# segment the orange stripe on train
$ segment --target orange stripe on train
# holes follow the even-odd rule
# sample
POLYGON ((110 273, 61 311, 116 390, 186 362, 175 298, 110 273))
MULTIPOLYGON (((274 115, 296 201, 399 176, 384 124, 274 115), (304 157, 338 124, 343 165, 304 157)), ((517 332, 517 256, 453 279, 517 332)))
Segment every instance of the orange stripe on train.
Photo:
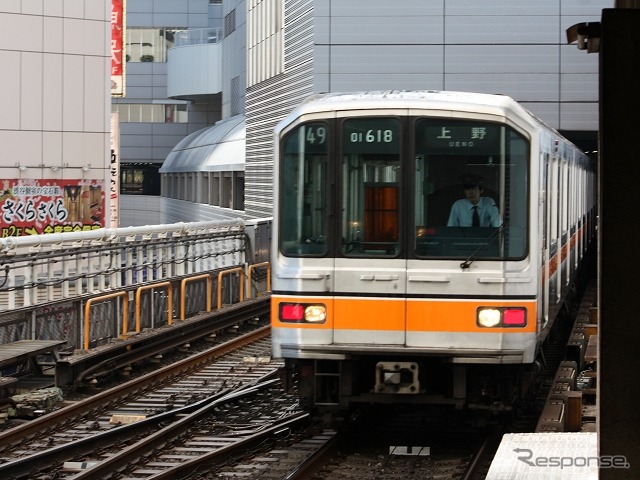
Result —
MULTIPOLYGON (((571 238, 569 243, 570 245, 570 249, 567 248, 567 243, 563 244, 560 250, 561 258, 560 262, 561 262, 568 258, 569 251, 573 251, 575 249, 578 239, 578 237, 582 237, 585 233, 584 228, 580 228, 571 238)), ((549 269, 549 277, 552 277, 555 273, 558 267, 558 254, 556 254, 548 261, 549 269)), ((543 265, 541 268, 541 277, 543 284, 547 282, 545 266, 543 265)))
POLYGON ((407 331, 472 332, 496 333, 501 332, 507 333, 536 332, 536 327, 537 310, 535 301, 486 301, 482 300, 464 301, 431 301, 409 300, 407 304, 407 331), (527 325, 522 328, 484 328, 476 325, 476 313, 478 307, 525 307, 527 311, 527 325))
POLYGON ((536 332, 537 311, 535 301, 493 301, 475 300, 471 301, 451 300, 400 299, 332 297, 286 297, 272 296, 272 326, 282 328, 327 329, 397 331, 417 331, 509 333, 536 332), (481 328, 476 325, 476 311, 479 306, 511 307, 525 307, 527 311, 527 326, 520 328, 481 328), (278 318, 278 305, 283 302, 322 303, 327 307, 327 322, 322 324, 281 323, 278 318))

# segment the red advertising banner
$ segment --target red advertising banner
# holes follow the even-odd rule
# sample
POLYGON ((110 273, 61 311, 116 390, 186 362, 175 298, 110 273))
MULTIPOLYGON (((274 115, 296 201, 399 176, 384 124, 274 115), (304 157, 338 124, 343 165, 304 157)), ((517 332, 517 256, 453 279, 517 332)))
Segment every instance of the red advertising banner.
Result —
POLYGON ((0 183, 0 235, 4 237, 69 232, 98 229, 105 226, 104 214, 105 198, 103 180, 82 180, 2 179, 0 183))
POLYGON ((111 95, 118 97, 124 96, 124 88, 125 42, 125 23, 124 19, 125 13, 125 0, 111 0, 111 95))

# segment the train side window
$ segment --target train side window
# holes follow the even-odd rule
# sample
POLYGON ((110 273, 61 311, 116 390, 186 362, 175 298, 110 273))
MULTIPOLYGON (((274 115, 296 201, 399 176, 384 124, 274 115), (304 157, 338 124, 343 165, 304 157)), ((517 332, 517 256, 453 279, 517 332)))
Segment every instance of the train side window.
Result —
POLYGON ((342 125, 342 139, 341 236, 342 240, 341 251, 346 256, 381 256, 394 257, 400 254, 400 143, 400 122, 394 118, 360 118, 345 120, 342 125))
POLYGON ((325 122, 315 122, 301 125, 286 135, 281 146, 283 150, 280 181, 279 212, 280 216, 279 247, 283 254, 289 256, 321 256, 327 254, 327 201, 328 179, 327 164, 329 137, 329 128, 325 122))

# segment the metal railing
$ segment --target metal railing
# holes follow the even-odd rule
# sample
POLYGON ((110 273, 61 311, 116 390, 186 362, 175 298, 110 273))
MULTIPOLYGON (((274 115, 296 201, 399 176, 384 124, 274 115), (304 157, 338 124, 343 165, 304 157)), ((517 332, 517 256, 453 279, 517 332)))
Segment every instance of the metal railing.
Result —
POLYGON ((232 221, 201 222, 112 229, 0 239, 0 344, 26 339, 66 340, 68 349, 87 349, 106 343, 124 334, 165 325, 201 311, 209 311, 216 304, 243 301, 245 292, 254 289, 261 295, 270 291, 270 283, 263 273, 266 268, 260 257, 265 246, 256 250, 251 239, 257 226, 237 219, 232 221), (256 267, 262 275, 251 274, 256 267), (220 275, 223 270, 233 274, 220 275))
POLYGON ((126 330, 128 314, 128 295, 126 291, 121 291, 112 293, 102 296, 88 299, 85 305, 84 312, 84 323, 83 348, 88 351, 90 343, 89 333, 91 330, 91 310, 92 304, 97 303, 104 302, 121 296, 123 300, 122 305, 122 324, 126 330))
POLYGON ((204 222, 97 230, 82 232, 6 238, 0 239, 0 313, 81 296, 101 293, 118 288, 168 280, 180 276, 206 272, 245 263, 246 239, 244 233, 244 224, 240 219, 233 221, 204 222))
POLYGON ((216 44, 221 42, 223 38, 223 30, 220 26, 215 28, 189 29, 175 32, 174 43, 174 47, 178 47, 205 44, 216 44))

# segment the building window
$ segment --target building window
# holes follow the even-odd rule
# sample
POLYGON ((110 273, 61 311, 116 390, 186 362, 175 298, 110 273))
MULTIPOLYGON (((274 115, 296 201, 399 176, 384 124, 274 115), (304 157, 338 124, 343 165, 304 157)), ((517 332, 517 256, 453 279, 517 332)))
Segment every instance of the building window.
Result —
POLYGON ((175 33, 182 29, 164 27, 166 28, 127 28, 126 33, 126 58, 127 62, 167 62, 167 50, 174 46, 175 33))
POLYGON ((225 16, 224 23, 224 36, 227 37, 236 30, 236 14, 235 9, 234 9, 225 16))
POLYGON ((242 113, 241 94, 240 87, 240 77, 237 76, 231 79, 231 91, 230 98, 231 96, 230 108, 230 112, 232 116, 242 113))
POLYGON ((112 111, 119 113, 119 118, 121 123, 188 123, 188 104, 133 104, 117 103, 112 105, 112 111))
POLYGON ((160 196, 160 183, 159 164, 138 162, 134 163, 125 163, 120 163, 120 193, 132 195, 147 195, 160 196))

